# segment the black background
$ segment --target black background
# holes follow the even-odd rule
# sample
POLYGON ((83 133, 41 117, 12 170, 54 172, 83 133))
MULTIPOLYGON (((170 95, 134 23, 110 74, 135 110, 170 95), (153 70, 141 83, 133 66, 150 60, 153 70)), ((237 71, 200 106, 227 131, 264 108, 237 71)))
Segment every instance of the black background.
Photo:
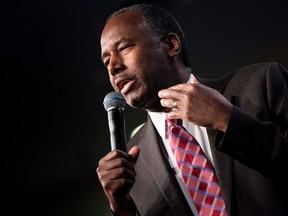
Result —
MULTIPOLYGON (((217 78, 233 70, 246 65, 268 61, 277 61, 288 69, 288 17, 286 1, 253 1, 177 0, 149 1, 115 0, 98 1, 94 0, 58 0, 24 1, 16 0, 1 3, 0 43, 2 84, 1 101, 1 121, 2 125, 1 136, 1 206, 2 215, 26 214, 31 215, 68 215, 103 216, 110 215, 107 201, 99 184, 95 171, 99 159, 110 150, 107 114, 102 105, 104 96, 112 90, 109 83, 107 74, 100 60, 99 40, 104 21, 111 12, 129 4, 143 2, 152 2, 169 10, 181 24, 188 40, 192 56, 192 69, 194 73, 203 77, 217 78)), ((146 119, 144 111, 126 107, 127 137, 134 128, 146 119)))

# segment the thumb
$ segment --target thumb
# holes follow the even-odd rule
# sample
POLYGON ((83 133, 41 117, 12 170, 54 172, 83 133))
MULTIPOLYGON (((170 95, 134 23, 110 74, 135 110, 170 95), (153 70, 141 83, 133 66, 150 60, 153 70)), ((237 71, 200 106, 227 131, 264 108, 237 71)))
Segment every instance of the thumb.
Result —
POLYGON ((133 147, 129 150, 128 155, 134 160, 135 164, 137 160, 140 153, 140 148, 136 146, 133 147))

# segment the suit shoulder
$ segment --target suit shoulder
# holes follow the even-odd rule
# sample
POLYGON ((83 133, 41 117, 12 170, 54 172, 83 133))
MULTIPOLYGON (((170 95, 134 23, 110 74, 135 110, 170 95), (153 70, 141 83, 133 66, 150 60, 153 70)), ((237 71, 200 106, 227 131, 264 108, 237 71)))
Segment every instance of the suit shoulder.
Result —
POLYGON ((280 63, 271 61, 272 62, 267 62, 254 64, 239 68, 229 73, 225 76, 220 79, 222 79, 226 80, 235 79, 239 80, 239 79, 244 81, 244 80, 248 81, 249 80, 259 81, 263 78, 265 80, 267 76, 276 77, 280 75, 281 76, 286 76, 288 72, 287 71, 280 63))
POLYGON ((266 62, 254 64, 239 68, 239 69, 233 71, 232 73, 259 73, 268 72, 272 70, 286 70, 281 64, 277 62, 272 61, 270 62, 266 62))
POLYGON ((264 63, 260 63, 246 66, 233 71, 222 78, 218 79, 218 83, 221 83, 223 87, 224 85, 226 90, 229 89, 230 92, 234 94, 241 92, 245 90, 248 92, 256 92, 256 90, 261 91, 266 88, 265 86, 269 85, 269 89, 273 88, 274 90, 278 86, 276 85, 283 86, 287 86, 288 80, 288 73, 286 69, 277 62, 266 62, 264 63))

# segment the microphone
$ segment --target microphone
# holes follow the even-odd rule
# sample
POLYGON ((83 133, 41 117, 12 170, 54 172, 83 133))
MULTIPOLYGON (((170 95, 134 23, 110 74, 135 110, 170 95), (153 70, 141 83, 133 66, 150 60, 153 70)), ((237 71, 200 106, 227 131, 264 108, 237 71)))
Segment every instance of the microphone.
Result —
POLYGON ((103 103, 104 107, 106 110, 108 114, 108 121, 110 133, 111 149, 111 150, 118 149, 123 151, 126 152, 126 131, 125 126, 124 109, 126 105, 126 103, 125 99, 120 92, 109 92, 105 97, 103 103))

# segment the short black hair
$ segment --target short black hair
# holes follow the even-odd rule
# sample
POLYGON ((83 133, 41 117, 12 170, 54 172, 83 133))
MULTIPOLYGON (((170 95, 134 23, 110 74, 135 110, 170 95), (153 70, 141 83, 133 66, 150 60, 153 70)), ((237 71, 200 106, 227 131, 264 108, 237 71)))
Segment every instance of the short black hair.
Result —
POLYGON ((150 32, 159 36, 159 38, 164 38, 169 33, 175 33, 179 36, 181 43, 182 47, 181 51, 183 62, 186 66, 190 67, 191 64, 189 51, 186 39, 181 27, 173 16, 166 10, 155 5, 142 3, 143 4, 135 4, 118 10, 111 14, 108 18, 106 22, 111 18, 118 15, 130 12, 139 12, 142 14, 145 24, 145 26, 150 32))

